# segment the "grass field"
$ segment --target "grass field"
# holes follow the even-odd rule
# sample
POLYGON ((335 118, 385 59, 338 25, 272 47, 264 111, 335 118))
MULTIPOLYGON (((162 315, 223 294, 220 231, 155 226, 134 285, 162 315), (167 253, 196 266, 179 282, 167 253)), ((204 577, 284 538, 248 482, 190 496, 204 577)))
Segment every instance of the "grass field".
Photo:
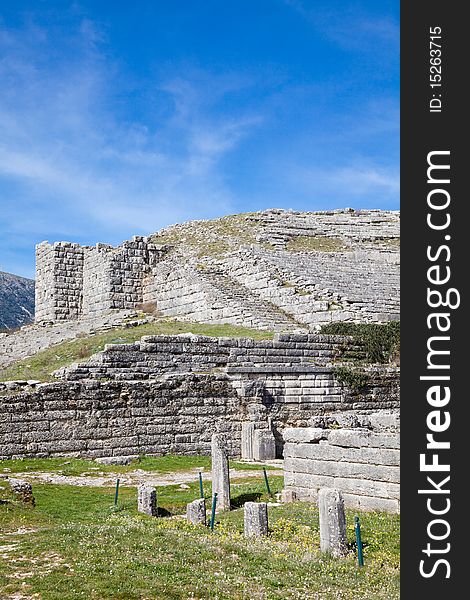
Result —
POLYGON ((168 320, 163 320, 128 328, 115 328, 106 332, 77 338, 52 346, 29 357, 19 361, 0 371, 0 381, 17 380, 29 380, 50 381, 54 379, 51 375, 52 372, 71 363, 85 360, 94 354, 104 349, 105 344, 131 343, 146 335, 175 335, 183 333, 189 333, 217 337, 245 337, 259 340, 264 339, 272 339, 274 335, 272 332, 246 328, 226 324, 216 325, 168 320))
MULTIPOLYGON (((300 503, 269 507, 269 538, 254 541, 243 537, 243 501, 268 499, 262 477, 253 479, 243 478, 232 481, 232 498, 234 509, 229 513, 218 515, 214 533, 202 526, 192 526, 181 517, 188 502, 198 497, 199 491, 197 480, 185 487, 170 485, 158 488, 159 518, 147 517, 136 512, 136 489, 125 487, 120 490, 118 506, 114 506, 114 488, 81 487, 66 485, 34 484, 36 508, 26 508, 12 498, 4 482, 0 484, 0 596, 1 600, 35 598, 44 600, 107 599, 123 600, 252 599, 392 599, 399 598, 399 516, 380 513, 362 513, 361 518, 364 544, 365 568, 358 568, 354 551, 353 513, 348 512, 348 539, 351 543, 351 553, 345 560, 334 559, 319 554, 318 512, 312 505, 300 503)), ((270 483, 274 494, 283 487, 282 477, 270 475, 270 483)), ((210 485, 205 484, 205 495, 211 497, 210 485)))

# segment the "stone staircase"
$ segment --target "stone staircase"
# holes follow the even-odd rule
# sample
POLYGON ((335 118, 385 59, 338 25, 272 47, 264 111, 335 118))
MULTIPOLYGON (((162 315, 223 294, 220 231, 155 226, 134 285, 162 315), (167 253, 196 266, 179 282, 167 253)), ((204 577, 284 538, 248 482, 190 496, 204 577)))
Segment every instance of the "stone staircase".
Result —
POLYGON ((290 315, 271 302, 263 299, 245 286, 232 278, 222 270, 215 268, 210 270, 204 270, 203 278, 218 290, 227 303, 235 303, 240 306, 244 317, 245 326, 274 331, 306 331, 305 325, 298 322, 290 315))

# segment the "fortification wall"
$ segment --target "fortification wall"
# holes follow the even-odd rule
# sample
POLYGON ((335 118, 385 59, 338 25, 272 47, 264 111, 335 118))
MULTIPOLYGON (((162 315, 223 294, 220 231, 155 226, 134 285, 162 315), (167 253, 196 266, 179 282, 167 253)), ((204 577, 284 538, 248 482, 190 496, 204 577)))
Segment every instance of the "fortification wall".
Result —
POLYGON ((102 314, 114 309, 135 309, 143 300, 143 281, 150 268, 156 263, 164 252, 164 247, 149 243, 145 237, 136 236, 116 248, 105 244, 98 244, 92 247, 64 242, 51 244, 44 242, 36 246, 36 305, 35 322, 71 320, 83 317, 88 318, 102 314))
POLYGON ((58 242, 51 245, 44 241, 36 247, 36 260, 35 317, 35 321, 54 321, 76 319, 81 312, 82 302, 83 270, 83 248, 77 244, 66 242, 58 242))
POLYGON ((47 242, 37 245, 37 265, 36 320, 60 321, 101 314, 109 310, 135 308, 143 302, 154 302, 161 314, 187 320, 233 324, 279 331, 294 331, 337 320, 382 321, 399 318, 399 254, 398 249, 399 219, 397 214, 384 211, 343 211, 324 213, 299 213, 272 210, 261 213, 205 222, 192 222, 169 228, 150 238, 136 236, 116 248, 102 244, 91 247, 62 242, 50 246, 47 242), (325 239, 330 245, 330 251, 322 251, 325 239), (165 244, 159 246, 150 242, 160 238, 165 244))
POLYGON ((181 454, 209 453, 211 435, 216 430, 226 433, 234 455, 239 453, 242 412, 239 397, 226 379, 212 375, 176 375, 159 381, 137 382, 90 382, 45 384, 14 393, 0 384, 2 410, 0 416, 0 459, 29 456, 42 457, 70 454, 91 458, 103 456, 176 453, 181 454))
POLYGON ((323 487, 334 487, 342 492, 346 506, 363 510, 384 510, 390 512, 399 512, 400 456, 398 415, 378 415, 356 418, 356 427, 350 427, 332 429, 315 427, 295 429, 285 429, 284 434, 284 453, 285 489, 295 494, 296 499, 308 501, 317 501, 318 490, 323 487))
POLYGON ((387 409, 397 409, 399 405, 399 375, 396 369, 377 366, 368 368, 368 382, 360 389, 348 389, 337 377, 330 361, 352 355, 362 357, 362 347, 341 336, 278 334, 274 340, 256 341, 249 339, 214 338, 190 335, 170 336, 147 336, 135 344, 111 345, 84 363, 62 370, 63 382, 29 386, 15 382, 0 383, 0 453, 3 457, 56 455, 66 453, 89 456, 209 452, 210 433, 217 430, 227 432, 232 444, 232 454, 240 455, 241 424, 250 422, 272 427, 279 456, 283 449, 283 432, 286 427, 308 427, 315 417, 341 413, 353 415, 387 409))

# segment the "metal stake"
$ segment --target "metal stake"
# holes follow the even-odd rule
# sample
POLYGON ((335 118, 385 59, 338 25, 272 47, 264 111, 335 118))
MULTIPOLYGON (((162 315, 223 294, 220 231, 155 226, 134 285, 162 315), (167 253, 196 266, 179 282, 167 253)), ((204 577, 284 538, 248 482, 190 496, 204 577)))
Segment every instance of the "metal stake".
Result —
POLYGON ((356 537, 357 551, 358 563, 360 567, 364 567, 363 548, 361 536, 360 525, 359 517, 355 515, 355 533, 356 537))

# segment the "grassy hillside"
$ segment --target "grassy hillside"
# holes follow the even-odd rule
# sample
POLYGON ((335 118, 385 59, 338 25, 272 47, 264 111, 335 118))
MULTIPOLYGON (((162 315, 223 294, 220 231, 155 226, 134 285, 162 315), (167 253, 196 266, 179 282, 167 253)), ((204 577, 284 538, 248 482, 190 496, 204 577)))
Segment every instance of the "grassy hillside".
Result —
POLYGON ((246 337, 254 339, 272 339, 274 333, 224 324, 218 325, 172 321, 167 320, 149 323, 131 328, 118 328, 102 333, 74 339, 51 347, 23 360, 19 361, 0 371, 0 381, 17 380, 30 380, 49 381, 53 380, 51 374, 54 370, 72 363, 85 360, 95 353, 104 349, 105 344, 131 343, 146 335, 174 335, 182 333, 190 333, 218 337, 246 337))

